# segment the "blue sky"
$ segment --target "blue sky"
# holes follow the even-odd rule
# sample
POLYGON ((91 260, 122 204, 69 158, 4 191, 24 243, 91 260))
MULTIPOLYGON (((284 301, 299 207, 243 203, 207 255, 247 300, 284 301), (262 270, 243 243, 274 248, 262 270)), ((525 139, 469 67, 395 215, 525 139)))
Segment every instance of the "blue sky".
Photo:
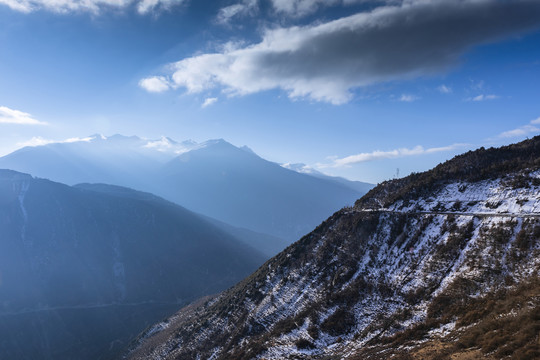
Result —
POLYGON ((177 140, 223 138, 236 145, 246 145, 266 159, 282 163, 304 163, 326 173, 374 183, 412 171, 422 171, 469 149, 513 143, 540 133, 540 1, 532 0, 386 0, 230 0, 226 1, 186 0, 0 0, 0 155, 27 144, 87 136, 95 133, 135 135, 150 138, 168 136, 177 140))

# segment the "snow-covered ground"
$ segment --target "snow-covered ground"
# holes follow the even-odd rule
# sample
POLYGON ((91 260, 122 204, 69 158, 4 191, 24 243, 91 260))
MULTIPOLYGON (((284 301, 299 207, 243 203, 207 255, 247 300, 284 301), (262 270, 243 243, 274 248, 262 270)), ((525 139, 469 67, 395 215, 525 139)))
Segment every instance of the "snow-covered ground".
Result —
MULTIPOLYGON (((482 214, 501 214, 540 215, 540 186, 535 186, 531 184, 527 187, 513 188, 512 183, 505 179, 497 179, 495 180, 487 180, 473 183, 465 182, 457 182, 449 184, 427 198, 421 198, 405 203, 400 200, 390 206, 385 210, 405 212, 410 211, 469 213, 482 214)), ((529 174, 530 178, 540 179, 540 170, 529 174)))
MULTIPOLYGON (((308 359, 326 356, 339 356, 344 359, 353 354, 383 332, 387 335, 418 323, 426 318, 431 298, 443 292, 457 280, 464 279, 483 286, 485 290, 500 286, 500 280, 510 274, 515 280, 529 276, 540 268, 540 243, 537 238, 525 252, 515 245, 517 237, 531 231, 540 218, 540 187, 532 185, 516 189, 507 178, 474 183, 462 182, 450 183, 425 198, 414 199, 407 202, 399 201, 384 209, 377 210, 350 208, 329 219, 325 228, 310 235, 309 243, 306 239, 301 240, 303 257, 293 259, 294 246, 280 255, 280 259, 296 260, 289 262, 272 261, 263 269, 265 276, 252 281, 244 294, 232 298, 222 295, 216 302, 230 301, 239 306, 225 316, 212 314, 211 306, 207 307, 210 316, 205 325, 187 338, 170 338, 167 347, 175 349, 165 357, 180 356, 185 349, 196 349, 201 344, 210 343, 217 334, 233 334, 242 327, 246 335, 231 347, 249 349, 254 341, 249 333, 272 333, 280 322, 289 320, 292 329, 279 333, 264 343, 265 350, 258 354, 257 359, 276 359, 293 358, 308 359), (354 317, 354 326, 343 334, 333 335, 323 330, 323 323, 344 306, 354 317), (352 290, 353 299, 345 303, 327 303, 328 292, 345 293, 352 290), (400 318, 389 326, 383 326, 383 319, 393 317, 400 318), (418 291, 428 291, 430 295, 411 300, 418 291), (363 231, 363 224, 376 224, 368 231, 363 231), (300 340, 309 342, 310 346, 298 346, 300 340), (512 260, 517 256, 521 257, 519 262, 512 260)), ((455 322, 450 322, 430 331, 429 336, 443 336, 455 328, 455 322)), ((226 345, 213 348, 204 359, 227 358, 226 345)), ((529 174, 530 178, 540 178, 540 171, 529 174)))

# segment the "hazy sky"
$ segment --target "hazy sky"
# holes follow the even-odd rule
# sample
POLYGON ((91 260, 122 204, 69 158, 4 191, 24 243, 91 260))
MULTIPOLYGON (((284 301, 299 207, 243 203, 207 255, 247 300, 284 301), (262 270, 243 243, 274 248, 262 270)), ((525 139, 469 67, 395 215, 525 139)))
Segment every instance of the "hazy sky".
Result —
POLYGON ((177 140, 223 138, 236 145, 247 145, 266 159, 278 162, 302 162, 327 173, 375 183, 394 176, 398 167, 401 175, 425 170, 454 155, 478 147, 512 143, 540 133, 540 0, 376 0, 45 0, 0 0, 0 155, 27 144, 87 136, 95 133, 135 135, 152 139, 164 135, 177 140))

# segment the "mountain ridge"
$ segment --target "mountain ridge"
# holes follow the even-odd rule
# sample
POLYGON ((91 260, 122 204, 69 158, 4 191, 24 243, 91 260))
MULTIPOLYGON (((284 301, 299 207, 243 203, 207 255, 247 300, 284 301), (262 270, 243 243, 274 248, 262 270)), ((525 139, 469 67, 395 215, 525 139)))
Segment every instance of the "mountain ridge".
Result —
POLYGON ((379 185, 350 207, 338 211, 310 233, 267 262, 248 278, 214 298, 185 309, 156 326, 155 332, 142 334, 125 358, 131 359, 174 359, 178 358, 225 359, 334 359, 410 359, 414 358, 449 359, 454 355, 475 354, 476 358, 513 353, 532 358, 540 354, 538 340, 540 293, 538 274, 540 267, 540 136, 520 144, 500 149, 482 149, 459 156, 433 171, 387 182, 379 185), (515 338, 500 329, 516 327, 525 317, 533 320, 516 333, 515 338), (473 170, 460 169, 465 161, 478 164, 473 170), (518 314, 514 319, 498 308, 518 314), (456 165, 455 177, 445 176, 456 165), (507 299, 499 297, 501 293, 509 294, 507 299), (494 162, 477 162, 487 158, 494 162))
MULTIPOLYGON (((466 180, 474 182, 480 179, 485 179, 503 175, 509 171, 513 172, 540 167, 540 160, 537 155, 540 151, 540 135, 519 143, 496 148, 485 149, 484 147, 457 156, 427 171, 419 173, 414 173, 404 178, 385 181, 377 186, 356 202, 356 206, 379 207, 385 205, 369 203, 370 199, 383 199, 388 202, 393 202, 412 193, 413 188, 415 196, 418 191, 429 190, 451 180, 466 180)), ((523 180, 519 176, 518 181, 523 180)))
POLYGON ((207 220, 177 205, 150 194, 108 185, 83 185, 73 187, 9 170, 0 170, 0 270, 1 277, 0 308, 0 353, 3 357, 17 359, 110 359, 130 338, 150 324, 170 314, 178 305, 226 288, 261 264, 266 257, 207 220))
POLYGON ((99 135, 36 147, 27 147, 0 158, 0 167, 8 168, 71 185, 82 183, 103 183, 124 186, 158 195, 196 212, 216 219, 234 226, 269 235, 289 243, 304 234, 334 211, 357 200, 367 188, 361 191, 329 178, 323 179, 285 169, 275 163, 265 160, 252 151, 234 146, 222 139, 215 139, 200 143, 190 141, 178 142, 165 137, 155 140, 142 139, 135 136, 128 137, 116 134, 110 137, 99 135))

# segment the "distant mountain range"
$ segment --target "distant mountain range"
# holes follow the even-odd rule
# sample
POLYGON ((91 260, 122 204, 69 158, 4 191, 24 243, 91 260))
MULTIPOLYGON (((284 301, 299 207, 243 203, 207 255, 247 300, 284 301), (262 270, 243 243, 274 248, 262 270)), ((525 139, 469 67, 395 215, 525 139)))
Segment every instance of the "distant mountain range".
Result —
POLYGON ((219 224, 154 195, 116 186, 83 184, 73 187, 9 170, 0 170, 0 358, 6 359, 104 359, 113 357, 116 352, 126 346, 126 342, 149 325, 169 314, 177 307, 199 297, 223 290, 261 265, 266 257, 229 232, 247 231, 219 224))
POLYGON ((456 157, 429 171, 382 183, 350 207, 343 208, 235 286, 215 297, 201 299, 142 334, 132 345, 125 359, 211 359, 215 360, 284 359, 427 359, 540 359, 539 329, 540 324, 540 135, 524 142, 496 149, 479 149, 456 157))
POLYGON ((372 185, 328 176, 315 172, 308 174, 285 168, 275 163, 264 160, 246 147, 239 148, 223 140, 212 140, 199 144, 192 141, 178 142, 166 137, 156 140, 145 140, 134 136, 128 137, 117 135, 109 137, 94 135, 85 139, 24 148, 0 158, 0 167, 28 173, 35 176, 73 185, 80 183, 104 183, 124 186, 156 194, 194 211, 232 225, 283 239, 290 243, 306 233, 328 216, 345 205, 351 205, 369 189, 372 185))
POLYGON ((287 163, 280 165, 283 167, 295 171, 299 173, 310 175, 314 177, 337 182, 350 188, 360 193, 364 194, 374 187, 373 184, 357 181, 353 181, 346 179, 342 177, 330 176, 323 173, 305 164, 301 163, 287 163))

